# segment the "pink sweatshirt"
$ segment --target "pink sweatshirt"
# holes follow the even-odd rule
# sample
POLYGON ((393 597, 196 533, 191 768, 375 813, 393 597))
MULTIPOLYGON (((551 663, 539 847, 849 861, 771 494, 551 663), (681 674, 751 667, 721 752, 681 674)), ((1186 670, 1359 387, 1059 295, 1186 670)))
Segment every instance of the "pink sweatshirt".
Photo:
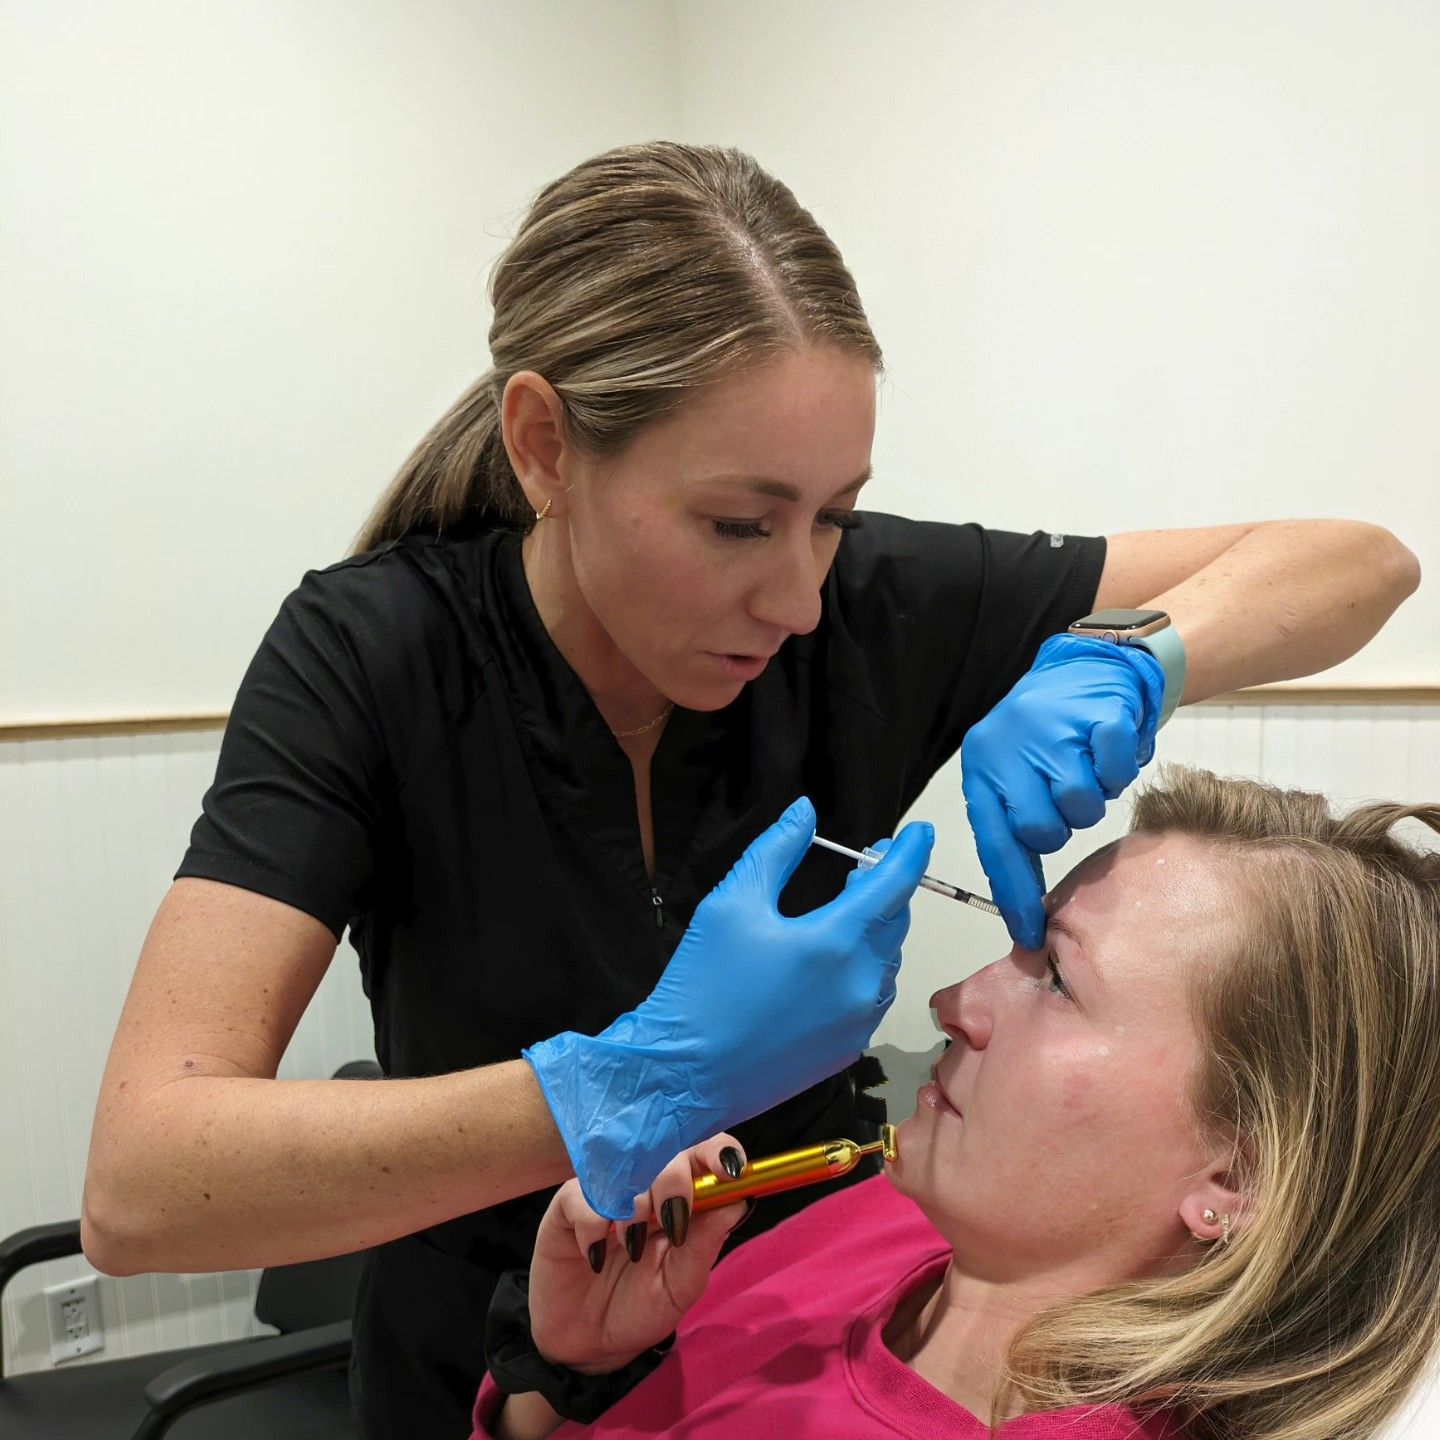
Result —
MULTIPOLYGON (((591 1426, 564 1421, 554 1433, 555 1440, 594 1436, 617 1440, 670 1436, 693 1440, 940 1440, 986 1440, 990 1432, 974 1415, 938 1391, 887 1350, 880 1333, 904 1296, 945 1269, 951 1250, 912 1202, 898 1194, 883 1175, 826 1197, 736 1250, 716 1269, 705 1294, 683 1318, 674 1348, 656 1370, 591 1426)), ((1000 1428, 1005 1440, 1183 1440, 1182 1431, 1158 1418, 1144 1423, 1121 1407, 1093 1407, 1021 1416, 1000 1428)), ((476 1400, 472 1440, 486 1440, 504 1397, 487 1375, 476 1400)))

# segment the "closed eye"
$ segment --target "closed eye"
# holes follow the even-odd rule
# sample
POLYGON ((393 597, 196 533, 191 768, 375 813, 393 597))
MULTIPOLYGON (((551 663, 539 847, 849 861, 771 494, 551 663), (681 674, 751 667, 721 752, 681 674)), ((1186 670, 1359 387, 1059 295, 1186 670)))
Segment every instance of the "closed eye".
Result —
MULTIPOLYGON (((713 518, 711 522, 714 533, 719 537, 732 540, 750 540, 768 538, 773 532, 760 521, 748 520, 713 518)), ((822 511, 816 518, 816 528, 829 528, 844 532, 858 528, 863 524, 863 517, 852 511, 822 511)))
POLYGON ((716 518, 711 522, 716 535, 728 539, 742 540, 766 538, 772 533, 759 522, 753 521, 727 520, 716 518))

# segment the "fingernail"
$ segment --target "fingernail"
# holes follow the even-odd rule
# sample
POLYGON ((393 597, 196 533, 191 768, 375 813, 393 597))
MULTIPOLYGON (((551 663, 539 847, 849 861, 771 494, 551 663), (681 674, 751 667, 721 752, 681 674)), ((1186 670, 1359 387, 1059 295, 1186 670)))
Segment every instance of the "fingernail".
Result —
POLYGON ((606 1242, 602 1239, 593 1243, 588 1247, 587 1254, 588 1263, 596 1275, 600 1274, 604 1268, 606 1257, 606 1242))
POLYGON ((643 1222, 636 1222, 627 1226, 625 1240, 627 1252, 632 1263, 639 1261, 644 1253, 648 1230, 647 1224, 643 1222))
POLYGON ((683 1246, 688 1235, 689 1205, 683 1197, 672 1197, 661 1206, 661 1225, 672 1246, 677 1247, 683 1246))
POLYGON ((727 1146, 722 1149, 719 1156, 720 1163, 731 1179, 738 1179, 742 1173, 743 1165, 741 1155, 735 1147, 727 1146))

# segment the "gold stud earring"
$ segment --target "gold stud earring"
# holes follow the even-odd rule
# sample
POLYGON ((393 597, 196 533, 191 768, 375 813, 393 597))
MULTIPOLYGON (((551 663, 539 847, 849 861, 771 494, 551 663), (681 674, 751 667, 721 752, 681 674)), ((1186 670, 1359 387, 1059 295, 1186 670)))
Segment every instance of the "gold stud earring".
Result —
POLYGON ((539 511, 535 512, 535 520, 537 523, 544 520, 548 515, 553 503, 553 496, 546 501, 544 508, 539 511))
POLYGON ((1214 1224, 1219 1217, 1213 1209, 1207 1208, 1202 1212, 1202 1220, 1207 1224, 1214 1224))

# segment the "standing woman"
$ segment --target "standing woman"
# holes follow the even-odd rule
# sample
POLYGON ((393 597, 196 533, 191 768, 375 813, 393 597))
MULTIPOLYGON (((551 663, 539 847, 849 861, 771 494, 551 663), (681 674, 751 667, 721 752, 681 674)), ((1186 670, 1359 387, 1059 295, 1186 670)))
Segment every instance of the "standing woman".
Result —
MULTIPOLYGON (((869 467, 880 352, 838 251, 786 188, 737 152, 656 143, 596 156, 542 191, 495 270, 489 369, 425 438, 369 520, 354 557, 308 577, 284 605, 242 684, 193 842, 145 944, 102 1087, 85 1196, 86 1253, 105 1271, 240 1268, 372 1246, 357 1307, 353 1387, 366 1440, 464 1433, 480 1370, 482 1323, 497 1274, 526 1263, 549 1191, 574 1166, 594 1207, 619 1219, 671 1155, 733 1122, 750 1153, 874 1130, 859 1053, 890 1000, 910 895, 929 855, 927 827, 908 827, 879 867, 846 886, 834 858, 807 851, 814 828, 854 845, 886 835, 968 733, 965 786, 986 867, 1016 939, 1035 944, 1041 889, 1037 856, 1096 818, 1148 758, 1160 718, 1178 701, 1328 666, 1365 643, 1414 584, 1413 559, 1386 531, 1347 522, 1243 526, 1098 539, 1002 533, 855 513, 869 467), (371 1000, 384 1082, 277 1082, 277 1063, 347 924, 371 1000), (1062 632, 1094 608, 1143 605, 1170 613, 1172 643, 1117 644, 1062 632)), ((813 1198, 802 1190, 761 1209, 755 1229, 813 1198)))

